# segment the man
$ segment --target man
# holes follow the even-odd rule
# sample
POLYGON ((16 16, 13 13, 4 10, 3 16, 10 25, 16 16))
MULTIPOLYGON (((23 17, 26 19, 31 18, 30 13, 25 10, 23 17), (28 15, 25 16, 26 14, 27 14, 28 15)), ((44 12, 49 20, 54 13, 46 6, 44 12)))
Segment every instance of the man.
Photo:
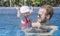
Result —
POLYGON ((48 32, 46 31, 47 30, 51 29, 50 33, 53 34, 53 32, 57 30, 58 27, 53 25, 52 24, 50 21, 51 17, 52 19, 53 13, 53 7, 50 5, 44 5, 40 7, 38 14, 38 21, 41 25, 40 29, 41 27, 44 31, 44 29, 46 30, 44 32, 48 32))
POLYGON ((40 7, 42 8, 39 9, 38 16, 38 20, 43 26, 43 23, 46 23, 45 25, 48 24, 46 25, 50 25, 51 24, 49 20, 50 20, 53 15, 53 10, 52 6, 48 5, 44 5, 40 7), (49 22, 47 23, 45 22, 49 22))
POLYGON ((49 32, 47 31, 51 30, 50 33, 53 34, 53 32, 57 30, 58 27, 53 25, 52 24, 50 21, 50 20, 53 15, 53 9, 51 5, 44 5, 40 7, 38 14, 38 19, 37 23, 35 22, 36 23, 31 23, 33 24, 32 27, 36 26, 35 27, 36 31, 40 33, 41 32, 45 33, 43 32, 49 32), (39 26, 39 24, 40 24, 40 25, 39 26))

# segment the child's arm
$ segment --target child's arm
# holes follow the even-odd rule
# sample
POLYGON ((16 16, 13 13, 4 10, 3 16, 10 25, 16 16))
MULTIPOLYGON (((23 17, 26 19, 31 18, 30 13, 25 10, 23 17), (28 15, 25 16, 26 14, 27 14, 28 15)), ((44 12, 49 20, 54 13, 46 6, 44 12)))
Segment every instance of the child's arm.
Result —
POLYGON ((17 17, 20 17, 20 8, 18 7, 14 7, 17 11, 17 17))

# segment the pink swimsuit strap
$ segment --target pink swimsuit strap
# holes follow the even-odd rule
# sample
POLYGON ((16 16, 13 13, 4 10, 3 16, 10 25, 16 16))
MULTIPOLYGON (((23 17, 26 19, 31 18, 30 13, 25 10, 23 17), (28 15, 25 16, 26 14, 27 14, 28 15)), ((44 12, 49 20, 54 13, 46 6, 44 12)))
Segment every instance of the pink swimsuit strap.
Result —
POLYGON ((26 19, 25 23, 21 23, 21 27, 25 27, 29 22, 30 24, 30 20, 28 18, 24 18, 26 19))

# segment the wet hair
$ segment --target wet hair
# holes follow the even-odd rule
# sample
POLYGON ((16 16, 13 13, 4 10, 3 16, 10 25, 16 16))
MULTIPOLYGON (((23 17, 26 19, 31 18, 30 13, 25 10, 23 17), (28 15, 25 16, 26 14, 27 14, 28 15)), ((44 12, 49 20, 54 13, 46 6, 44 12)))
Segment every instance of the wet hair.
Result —
POLYGON ((39 8, 43 8, 47 10, 47 14, 50 15, 50 19, 49 17, 50 20, 53 15, 53 7, 50 5, 44 5, 39 8))

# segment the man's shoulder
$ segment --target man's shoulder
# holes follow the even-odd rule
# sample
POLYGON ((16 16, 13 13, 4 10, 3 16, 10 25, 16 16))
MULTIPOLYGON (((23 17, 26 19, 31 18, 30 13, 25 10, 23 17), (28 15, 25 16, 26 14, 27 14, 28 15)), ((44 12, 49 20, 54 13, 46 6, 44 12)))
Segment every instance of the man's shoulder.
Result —
POLYGON ((46 26, 53 25, 50 21, 49 21, 46 22, 42 24, 44 25, 48 25, 46 26))

